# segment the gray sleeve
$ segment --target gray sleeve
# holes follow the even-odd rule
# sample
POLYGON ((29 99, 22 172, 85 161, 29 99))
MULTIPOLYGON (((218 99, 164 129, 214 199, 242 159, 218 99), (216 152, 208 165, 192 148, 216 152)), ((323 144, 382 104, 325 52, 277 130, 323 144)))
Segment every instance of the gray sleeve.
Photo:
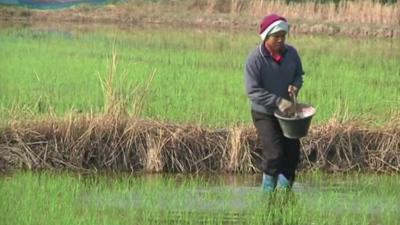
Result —
POLYGON ((261 76, 261 63, 253 53, 249 57, 245 66, 245 70, 244 72, 245 76, 245 80, 246 92, 250 100, 255 103, 261 105, 265 107, 275 107, 280 99, 278 96, 268 91, 262 87, 261 76))
POLYGON ((296 70, 293 82, 291 83, 299 89, 302 87, 303 83, 303 77, 304 73, 300 57, 298 55, 296 50, 296 66, 296 70))

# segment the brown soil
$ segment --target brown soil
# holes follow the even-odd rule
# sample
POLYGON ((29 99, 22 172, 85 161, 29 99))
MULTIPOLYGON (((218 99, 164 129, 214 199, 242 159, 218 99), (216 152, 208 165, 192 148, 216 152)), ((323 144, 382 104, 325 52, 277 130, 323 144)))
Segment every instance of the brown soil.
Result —
MULTIPOLYGON (((139 4, 135 5, 124 4, 120 5, 110 5, 102 7, 83 6, 75 8, 59 10, 33 10, 11 7, 0 7, 0 21, 7 24, 18 23, 26 23, 34 25, 40 23, 69 23, 90 24, 94 23, 99 24, 113 24, 125 26, 150 25, 155 24, 162 25, 207 28, 238 29, 239 30, 257 30, 258 22, 261 17, 258 15, 252 15, 248 13, 250 11, 227 12, 223 8, 211 11, 204 7, 194 4, 189 4, 182 6, 174 4, 139 4)), ((381 24, 375 23, 351 23, 331 22, 327 20, 320 22, 303 19, 294 16, 291 19, 291 33, 313 34, 342 35, 356 37, 369 37, 400 38, 400 24, 384 22, 381 24)))

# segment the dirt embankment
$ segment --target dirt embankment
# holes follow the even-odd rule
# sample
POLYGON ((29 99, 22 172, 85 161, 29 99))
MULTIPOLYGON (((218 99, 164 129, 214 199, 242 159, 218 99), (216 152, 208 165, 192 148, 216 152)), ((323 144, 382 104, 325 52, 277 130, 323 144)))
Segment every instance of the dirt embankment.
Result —
POLYGON ((188 1, 184 3, 173 1, 165 1, 168 3, 128 3, 98 7, 92 6, 81 6, 74 8, 59 10, 33 10, 11 7, 0 7, 0 20, 4 23, 26 23, 30 24, 41 23, 76 23, 89 24, 93 23, 102 24, 116 24, 122 26, 131 26, 153 24, 175 26, 198 27, 249 30, 257 30, 259 21, 266 13, 275 12, 282 14, 290 20, 292 33, 342 35, 356 37, 373 37, 400 38, 400 4, 384 5, 368 1, 344 2, 339 5, 308 3, 298 4, 285 4, 280 1, 229 1, 218 0, 210 1, 188 1))

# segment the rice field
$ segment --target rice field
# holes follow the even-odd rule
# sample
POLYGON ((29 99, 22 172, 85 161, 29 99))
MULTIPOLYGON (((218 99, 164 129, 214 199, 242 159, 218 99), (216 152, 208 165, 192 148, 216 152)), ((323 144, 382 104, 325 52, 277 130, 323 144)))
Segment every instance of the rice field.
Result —
MULTIPOLYGON (((188 29, 157 27, 135 27, 120 29, 105 26, 92 28, 66 26, 49 28, 5 27, 0 30, 0 118, 3 122, 16 119, 44 117, 50 114, 64 116, 71 112, 78 113, 103 113, 105 109, 107 91, 102 88, 102 82, 109 76, 113 61, 112 56, 116 56, 116 68, 113 79, 112 88, 119 101, 123 102, 124 110, 132 114, 134 102, 143 97, 143 104, 140 108, 140 116, 159 120, 183 123, 190 123, 216 127, 222 127, 243 123, 250 123, 249 104, 244 91, 243 78, 243 68, 247 55, 260 42, 255 31, 188 29)), ((306 73, 304 85, 298 100, 316 105, 317 112, 314 122, 323 123, 334 117, 343 120, 357 119, 372 124, 389 122, 392 118, 398 115, 400 103, 400 45, 397 39, 354 39, 341 37, 289 35, 287 42, 296 46, 302 58, 303 66, 306 73)))
MULTIPOLYGON (((32 119, 45 125, 56 118, 72 116, 103 115, 113 103, 121 104, 122 110, 129 115, 170 122, 224 128, 239 124, 250 125, 249 103, 245 94, 243 80, 243 68, 247 55, 259 42, 257 31, 195 29, 159 26, 139 27, 78 26, 65 24, 61 26, 28 27, 16 26, 0 28, 0 124, 17 124, 16 140, 1 136, 16 146, 1 146, 5 150, 0 161, 11 158, 8 162, 24 163, 19 158, 31 158, 34 164, 42 155, 34 150, 42 143, 45 157, 49 146, 55 143, 54 151, 64 148, 57 142, 56 135, 47 135, 55 139, 48 141, 45 134, 18 125, 21 120, 32 119), (24 144, 22 138, 25 131, 35 137, 24 144)), ((278 192, 270 195, 260 192, 260 174, 224 175, 190 175, 176 174, 131 175, 125 174, 91 175, 45 171, 35 172, 22 170, 0 176, 0 224, 217 224, 397 224, 400 218, 398 185, 399 175, 356 173, 343 174, 301 173, 291 193, 278 192)), ((313 104, 318 109, 313 123, 324 124, 334 118, 340 121, 357 120, 368 125, 380 125, 389 123, 400 115, 400 42, 395 39, 357 39, 335 36, 289 35, 287 42, 296 46, 301 56, 306 74, 304 85, 299 97, 300 101, 313 104)), ((64 149, 67 155, 86 141, 98 140, 99 149, 88 149, 94 155, 108 152, 100 146, 110 140, 100 141, 108 135, 94 129, 103 126, 90 124, 80 137, 80 130, 68 137, 70 125, 65 127, 66 133, 58 142, 70 144, 64 149), (98 136, 90 137, 97 132, 98 136)), ((383 150, 397 156, 396 140, 383 150)), ((55 160, 67 160, 72 158, 56 155, 55 160)), ((119 129, 112 129, 111 136, 117 136, 119 129)), ((386 159, 381 162, 397 162, 396 158, 386 159)), ((44 165, 54 165, 49 161, 43 160, 44 165)), ((77 154, 77 159, 89 159, 77 154)), ((151 141, 155 137, 145 136, 151 141)), ((55 129, 54 134, 62 131, 55 129)))
POLYGON ((353 174, 353 173, 342 175, 314 173, 305 173, 300 175, 292 193, 278 192, 273 195, 262 193, 259 186, 259 176, 245 175, 208 176, 204 175, 191 176, 185 175, 117 175, 83 175, 55 172, 18 172, 10 176, 1 176, 0 181, 0 218, 3 225, 14 224, 162 224, 327 224, 397 224, 399 218, 399 194, 397 187, 398 175, 353 174))

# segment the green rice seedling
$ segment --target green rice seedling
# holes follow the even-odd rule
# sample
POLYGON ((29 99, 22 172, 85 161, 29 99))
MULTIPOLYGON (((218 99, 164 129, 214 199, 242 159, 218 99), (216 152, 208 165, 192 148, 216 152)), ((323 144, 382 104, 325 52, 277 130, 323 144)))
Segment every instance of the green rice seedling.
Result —
POLYGON ((398 202, 399 194, 395 185, 398 175, 351 174, 339 175, 301 173, 292 193, 278 192, 272 195, 262 193, 257 184, 253 183, 231 185, 223 181, 213 182, 200 177, 179 177, 166 175, 154 176, 150 179, 145 176, 136 175, 106 176, 84 176, 75 174, 44 172, 36 173, 23 171, 0 177, 0 189, 1 199, 0 203, 1 219, 7 224, 39 224, 43 223, 62 224, 78 223, 83 224, 130 224, 134 223, 147 224, 264 224, 361 224, 368 223, 393 224, 398 218, 398 202))
MULTIPOLYGON (((142 104, 139 116, 168 121, 201 124, 216 127, 250 122, 248 99, 245 94, 243 80, 243 68, 246 57, 259 41, 257 35, 248 31, 239 32, 168 28, 167 29, 135 28, 117 31, 106 27, 84 33, 71 29, 61 29, 57 31, 39 31, 23 28, 7 28, 0 31, 1 62, 1 99, 0 108, 2 120, 8 120, 12 116, 24 117, 26 113, 38 116, 44 116, 50 112, 56 115, 64 115, 69 112, 88 113, 102 113, 109 103, 104 101, 106 93, 101 87, 110 68, 110 59, 114 60, 115 64, 113 82, 115 92, 126 100, 124 103, 129 113, 133 114, 135 99, 141 99, 142 104), (22 109, 16 115, 12 108, 22 109)), ((294 44, 298 48, 306 74, 304 86, 298 100, 316 105, 318 112, 314 121, 318 123, 326 121, 333 117, 345 120, 356 119, 381 123, 386 121, 398 114, 399 102, 399 66, 398 62, 400 47, 396 41, 382 41, 378 39, 356 39, 322 36, 300 36, 289 36, 288 43, 294 44)))

